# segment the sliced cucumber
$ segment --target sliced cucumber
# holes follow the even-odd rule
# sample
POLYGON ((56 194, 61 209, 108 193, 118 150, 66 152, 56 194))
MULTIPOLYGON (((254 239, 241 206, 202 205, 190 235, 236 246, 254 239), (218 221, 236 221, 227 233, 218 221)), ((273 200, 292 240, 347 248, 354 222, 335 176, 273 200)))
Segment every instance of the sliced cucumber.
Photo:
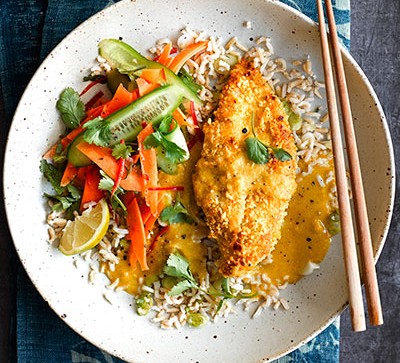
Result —
POLYGON ((78 151, 77 145, 84 141, 83 139, 83 135, 81 134, 76 137, 68 147, 67 154, 67 158, 70 163, 76 167, 80 167, 87 166, 93 163, 92 162, 89 158, 87 158, 79 149, 78 151))
POLYGON ((168 68, 161 64, 147 59, 129 45, 117 39, 103 39, 99 44, 99 54, 108 61, 111 66, 117 68, 122 73, 133 73, 141 68, 148 68, 155 69, 160 68, 164 69, 168 85, 169 84, 173 84, 180 88, 185 98, 186 98, 200 105, 201 101, 195 92, 194 92, 173 72, 168 68))
POLYGON ((118 143, 123 139, 127 141, 134 140, 138 134, 142 129, 142 124, 144 121, 148 123, 158 122, 177 108, 182 101, 183 96, 181 90, 174 85, 166 85, 160 87, 145 95, 118 111, 110 115, 107 119, 110 123, 110 129, 112 137, 110 147, 118 143))
MULTIPOLYGON (((109 123, 109 127, 111 134, 110 147, 120 142, 122 139, 128 141, 134 140, 142 129, 142 122, 152 123, 159 121, 167 115, 173 112, 179 105, 182 102, 183 96, 180 88, 174 85, 165 85, 156 89, 107 117, 106 119, 109 123)), ((78 150, 77 145, 84 140, 82 133, 73 141, 68 149, 67 156, 68 160, 75 166, 80 167, 90 165, 91 161, 82 153, 78 150)))

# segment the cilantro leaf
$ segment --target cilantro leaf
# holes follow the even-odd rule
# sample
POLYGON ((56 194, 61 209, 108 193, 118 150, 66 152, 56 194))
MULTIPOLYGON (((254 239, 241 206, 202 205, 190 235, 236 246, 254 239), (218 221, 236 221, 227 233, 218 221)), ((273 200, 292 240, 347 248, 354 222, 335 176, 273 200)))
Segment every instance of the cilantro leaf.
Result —
POLYGON ((62 194, 64 191, 64 189, 60 184, 63 175, 63 171, 57 168, 57 167, 43 159, 42 159, 40 163, 40 170, 44 175, 45 177, 50 183, 57 194, 62 194))
POLYGON ((145 149, 156 148, 160 147, 161 146, 161 142, 160 139, 162 138, 159 134, 158 132, 155 132, 148 136, 147 136, 145 140, 144 141, 144 145, 145 149))
POLYGON ((251 160, 257 164, 267 164, 270 159, 270 154, 267 147, 260 141, 255 137, 248 137, 245 141, 247 154, 250 159, 251 160))
POLYGON ((79 200, 81 196, 81 194, 78 188, 77 188, 71 184, 68 184, 67 186, 67 190, 70 194, 72 199, 75 201, 79 200))
POLYGON ((168 259, 166 265, 163 270, 164 274, 181 279, 177 284, 175 284, 169 292, 168 295, 172 296, 177 295, 190 288, 199 288, 198 284, 195 279, 192 273, 188 262, 185 257, 177 253, 175 254, 171 254, 168 259))
POLYGON ((168 293, 169 296, 174 296, 178 295, 187 290, 191 288, 197 288, 198 286, 190 281, 186 280, 183 280, 179 282, 174 286, 172 288, 168 293))
MULTIPOLYGON (((100 171, 102 177, 100 180, 98 187, 100 190, 111 191, 114 185, 114 180, 107 175, 101 170, 100 171)), ((121 190, 122 192, 122 189, 123 188, 119 187, 121 190)))
POLYGON ((266 164, 270 159, 271 155, 269 149, 273 150, 273 156, 280 161, 287 161, 292 159, 291 154, 281 148, 277 148, 268 146, 261 142, 258 138, 255 133, 254 126, 254 113, 252 113, 251 125, 253 137, 248 137, 245 141, 246 149, 249 159, 258 164, 266 164))
POLYGON ((77 188, 70 184, 65 187, 61 187, 60 183, 63 173, 60 169, 56 168, 53 164, 48 163, 44 160, 41 161, 40 169, 51 184, 53 188, 57 195, 52 195, 47 193, 43 193, 45 197, 55 202, 52 207, 53 210, 58 211, 67 210, 67 218, 72 215, 73 211, 79 209, 80 204, 81 194, 77 188))
POLYGON ((168 293, 169 296, 175 296, 191 288, 197 289, 202 292, 206 293, 210 295, 222 298, 219 303, 217 310, 217 312, 222 308, 224 301, 231 298, 238 299, 254 298, 257 294, 244 295, 240 294, 232 294, 229 284, 229 278, 223 278, 222 283, 222 288, 223 292, 215 291, 206 291, 201 288, 191 272, 189 263, 185 257, 178 253, 173 253, 169 255, 166 264, 163 269, 163 273, 167 276, 179 279, 179 281, 173 285, 168 293))
POLYGON ((183 133, 182 135, 178 124, 173 119, 171 113, 162 119, 159 125, 152 134, 147 137, 144 142, 144 146, 146 149, 153 148, 157 149, 157 157, 166 161, 171 165, 175 165, 187 160, 188 155, 188 151, 179 146, 179 142, 181 142, 180 135, 184 138, 183 133))
POLYGON ((50 199, 57 201, 59 203, 54 204, 52 207, 53 210, 58 211, 65 210, 69 208, 73 202, 69 201, 68 197, 57 195, 51 195, 47 193, 44 193, 44 196, 50 199))
POLYGON ((81 194, 80 190, 69 183, 66 187, 62 187, 60 184, 63 174, 63 170, 58 168, 54 165, 42 159, 40 165, 40 169, 41 171, 52 186, 56 194, 52 195, 47 193, 43 193, 45 197, 53 201, 52 210, 57 211, 61 211, 66 210, 66 219, 73 219, 73 213, 75 210, 79 210, 80 206, 81 194))
POLYGON ((166 275, 174 277, 182 278, 190 281, 196 283, 191 271, 190 272, 190 267, 188 262, 185 257, 178 253, 174 254, 174 253, 169 256, 167 261, 167 265, 164 267, 163 271, 166 275))
POLYGON ((166 139, 164 135, 158 130, 155 130, 155 132, 148 136, 145 140, 144 145, 146 149, 153 148, 162 147, 165 152, 165 156, 171 163, 176 164, 181 162, 185 159, 186 155, 186 151, 180 147, 175 143, 166 139))
POLYGON ((129 158, 131 153, 133 152, 132 148, 131 146, 126 144, 124 142, 122 143, 117 144, 113 147, 112 154, 116 159, 121 159, 119 158, 125 159, 129 158))
POLYGON ((158 125, 158 129, 162 134, 166 134, 170 132, 171 130, 171 124, 173 121, 172 114, 169 114, 162 119, 159 126, 158 125))
POLYGON ((111 132, 109 126, 109 121, 100 117, 98 117, 85 123, 84 128, 86 129, 83 133, 83 137, 86 142, 97 145, 103 147, 107 147, 112 137, 111 132))
POLYGON ((49 199, 56 201, 56 202, 52 207, 52 209, 59 212, 63 210, 69 210, 72 205, 76 202, 80 202, 80 193, 78 197, 77 197, 70 194, 64 195, 66 196, 60 195, 52 195, 45 193, 43 194, 49 199))
POLYGON ((189 213, 186 209, 181 202, 177 201, 174 205, 171 205, 163 209, 163 210, 160 215, 160 220, 165 223, 171 224, 182 223, 186 223, 191 224, 194 222, 189 213))
POLYGON ((79 126, 80 122, 85 118, 85 106, 81 100, 79 95, 75 90, 68 86, 61 94, 56 104, 56 109, 60 112, 62 120, 67 127, 73 129, 79 126))
POLYGON ((278 148, 270 147, 273 151, 273 153, 274 157, 280 161, 288 161, 292 159, 292 158, 291 154, 290 154, 282 148, 278 148))

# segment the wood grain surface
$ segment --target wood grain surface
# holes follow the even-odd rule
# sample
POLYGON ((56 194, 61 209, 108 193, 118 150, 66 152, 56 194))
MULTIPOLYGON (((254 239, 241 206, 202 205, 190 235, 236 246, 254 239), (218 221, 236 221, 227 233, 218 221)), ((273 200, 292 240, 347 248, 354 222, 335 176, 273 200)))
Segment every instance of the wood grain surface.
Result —
MULTIPOLYGON (((352 0, 352 20, 351 53, 361 66, 371 82, 384 108, 390 128, 397 160, 400 156, 400 42, 400 0, 352 0)), ((342 363, 374 363, 378 362, 395 363, 400 361, 400 340, 399 336, 400 324, 400 212, 399 195, 397 195, 391 228, 383 251, 377 266, 385 324, 380 327, 371 328, 361 333, 352 332, 348 311, 343 314, 341 322, 341 334, 340 359, 342 363)), ((3 202, 0 207, 0 362, 15 362, 15 342, 13 338, 13 315, 15 311, 15 298, 16 288, 14 279, 16 268, 19 263, 8 230, 3 202)), ((0 136, 1 155, 3 156, 7 134, 9 115, 6 115, 3 102, 4 90, 0 89, 0 121, 2 125, 0 136)), ((24 69, 27 83, 34 69, 24 69)), ((397 192, 399 190, 400 173, 397 169, 397 192)), ((21 94, 25 85, 19 85, 21 94)), ((3 161, 1 157, 0 165, 2 169, 3 161)), ((32 51, 37 51, 34 44, 32 51)))

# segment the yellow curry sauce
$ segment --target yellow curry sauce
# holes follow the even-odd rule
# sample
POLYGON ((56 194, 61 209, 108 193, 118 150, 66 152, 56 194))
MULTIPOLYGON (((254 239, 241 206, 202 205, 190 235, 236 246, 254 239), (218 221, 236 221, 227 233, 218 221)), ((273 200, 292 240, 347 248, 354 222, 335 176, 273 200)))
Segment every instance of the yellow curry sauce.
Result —
MULTIPOLYGON (((272 254, 272 263, 259 265, 253 273, 267 274, 273 284, 277 286, 285 280, 292 284, 302 278, 305 269, 310 261, 317 264, 323 260, 330 246, 331 236, 325 226, 333 209, 329 193, 332 185, 321 186, 317 178, 319 174, 324 180, 332 170, 332 162, 327 165, 317 165, 310 174, 304 176, 299 173, 297 189, 289 205, 288 212, 282 230, 281 238, 272 254)), ((200 210, 195 201, 192 186, 192 176, 195 165, 200 155, 201 146, 199 142, 191 149, 191 159, 181 166, 177 175, 168 175, 160 173, 159 186, 184 186, 184 192, 169 191, 162 194, 168 206, 177 196, 194 219, 196 223, 192 224, 181 223, 170 225, 166 233, 159 238, 148 255, 149 270, 142 272, 139 265, 132 267, 128 264, 126 256, 127 247, 119 253, 120 263, 115 266, 115 271, 108 270, 108 265, 104 265, 105 271, 112 282, 119 278, 119 286, 123 287, 128 293, 134 294, 138 293, 139 279, 142 277, 147 285, 157 280, 170 253, 179 252, 185 256, 195 277, 200 280, 206 276, 207 247, 199 241, 208 234, 208 229, 200 217, 200 210)), ((149 240, 153 240, 154 236, 150 236, 149 240)))
POLYGON ((331 183, 324 187, 320 185, 317 179, 317 175, 321 175, 322 179, 327 179, 327 175, 332 171, 332 166, 330 162, 328 166, 318 166, 314 167, 313 172, 306 176, 299 176, 296 192, 289 204, 288 211, 281 233, 281 238, 272 254, 272 263, 265 265, 259 267, 261 273, 265 272, 270 277, 273 282, 279 281, 283 281, 283 277, 288 276, 288 283, 293 283, 302 278, 306 267, 309 262, 319 264, 324 258, 330 246, 331 237, 326 227, 327 222, 332 212, 332 205, 330 195, 331 183))

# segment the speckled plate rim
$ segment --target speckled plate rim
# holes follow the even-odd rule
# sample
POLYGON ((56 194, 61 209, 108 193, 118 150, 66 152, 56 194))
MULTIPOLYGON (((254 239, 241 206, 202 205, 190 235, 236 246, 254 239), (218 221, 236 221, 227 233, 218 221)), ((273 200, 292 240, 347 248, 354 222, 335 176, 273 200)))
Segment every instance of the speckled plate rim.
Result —
MULTIPOLYGON (((367 88, 369 93, 374 101, 382 120, 389 150, 392 175, 390 198, 391 204, 388 209, 385 228, 382 232, 382 238, 375 255, 375 259, 378 259, 383 247, 388 231, 393 210, 395 189, 394 187, 395 183, 394 174, 395 166, 393 154, 393 148, 388 127, 386 121, 384 113, 376 95, 370 83, 364 73, 356 62, 351 56, 349 52, 343 48, 342 50, 346 60, 350 63, 362 79, 367 88)), ((345 308, 347 304, 344 304, 327 320, 321 323, 321 327, 308 336, 300 342, 290 346, 285 350, 270 357, 263 359, 274 360, 296 349, 310 340, 327 327, 345 308)), ((56 48, 61 47, 69 38, 74 36, 75 32, 83 28, 94 19, 116 7, 124 5, 129 0, 124 0, 109 7, 94 15, 84 22, 68 35, 58 44, 56 48)), ((312 26, 316 26, 315 22, 310 19, 303 14, 292 8, 275 0, 267 1, 292 13, 312 26)), ((6 166, 11 163, 9 159, 12 156, 8 153, 5 154, 5 165, 3 177, 4 181, 3 186, 5 195, 7 194, 5 189, 7 180, 7 170, 6 166)), ((43 62, 40 68, 44 67, 47 63, 51 61, 51 53, 43 62)), ((35 82, 38 72, 36 72, 27 88, 28 89, 31 84, 35 82)), ((36 286, 46 301, 46 294, 36 286)), ((83 336, 88 340, 97 346, 97 342, 91 341, 89 337, 83 336)), ((50 303, 50 305, 55 312, 58 308, 50 303)), ((14 237, 14 230, 10 228, 12 236, 14 237)), ((69 323, 68 319, 63 320, 74 329, 69 323)), ((8 220, 10 227, 13 221, 8 220)), ((14 128, 14 121, 10 128, 14 128)), ((29 276, 31 271, 27 271, 29 276)), ((21 102, 17 109, 18 112, 21 102)), ((24 98, 25 93, 22 98, 24 98)))

